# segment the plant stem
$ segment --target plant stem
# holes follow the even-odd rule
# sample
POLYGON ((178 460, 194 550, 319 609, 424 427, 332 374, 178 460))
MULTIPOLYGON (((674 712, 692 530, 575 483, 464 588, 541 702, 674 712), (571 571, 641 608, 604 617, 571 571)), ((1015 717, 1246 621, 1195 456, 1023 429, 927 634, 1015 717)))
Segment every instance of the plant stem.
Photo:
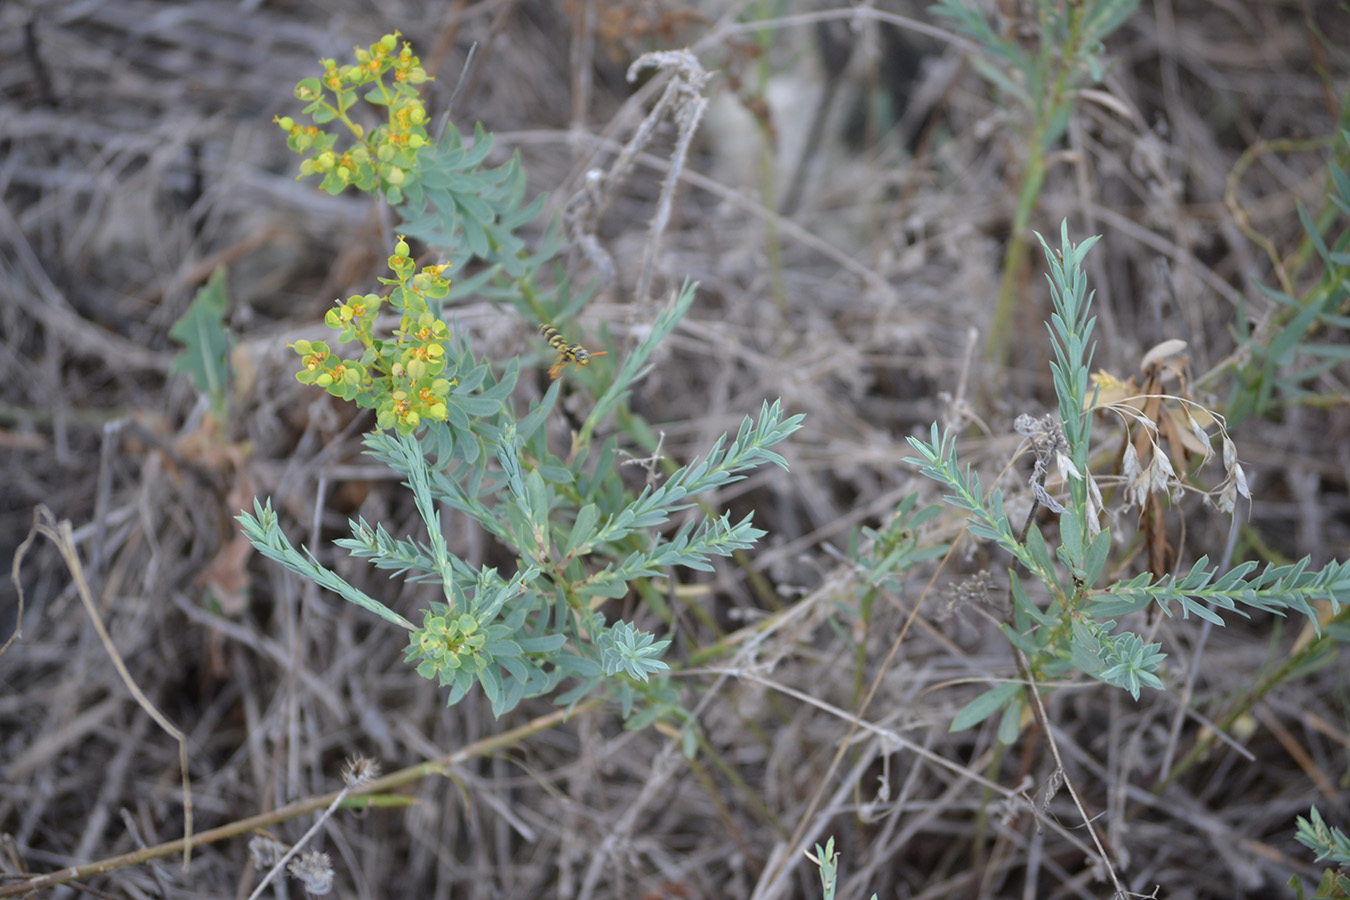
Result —
MULTIPOLYGON (((570 710, 557 710, 502 733, 470 744, 441 758, 403 769, 373 781, 357 792, 350 792, 349 797, 365 796, 389 791, 429 776, 447 775, 450 769, 470 759, 489 755, 558 725, 571 715, 592 710, 601 704, 599 700, 587 700, 570 710)), ((48 887, 71 882, 183 852, 186 841, 179 839, 118 856, 0 886, 0 898, 30 893, 48 887)), ((238 836, 326 808, 342 793, 336 791, 326 795, 298 801, 270 812, 257 815, 193 835, 191 845, 197 847, 238 836)))
POLYGON ((1055 65, 1053 88, 1047 93, 1037 92, 1026 162, 1022 172, 1022 180, 1003 262, 1003 273, 993 319, 990 326, 986 359, 1001 368, 1007 363, 1011 341, 1011 329, 1019 289, 1025 271, 1028 228, 1045 180, 1047 165, 1047 150, 1052 126, 1061 116, 1068 117, 1064 107, 1069 102, 1069 79, 1080 55, 1082 12, 1077 4, 1070 4, 1067 40, 1060 47, 1051 38, 1051 27, 1043 18, 1039 25, 1038 71, 1046 72, 1055 65))

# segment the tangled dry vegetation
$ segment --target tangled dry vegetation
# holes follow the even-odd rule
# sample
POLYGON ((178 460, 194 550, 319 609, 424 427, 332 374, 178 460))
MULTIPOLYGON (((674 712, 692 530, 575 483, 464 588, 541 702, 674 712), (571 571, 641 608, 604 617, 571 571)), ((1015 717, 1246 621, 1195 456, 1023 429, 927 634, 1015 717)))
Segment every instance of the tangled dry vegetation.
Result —
MULTIPOLYGON (((1045 792, 1053 765, 1035 726, 1001 753, 989 727, 948 734, 951 717, 991 679, 1016 675, 993 609, 951 606, 978 572, 1007 564, 969 540, 878 593, 869 627, 854 624, 861 593, 847 545, 858 526, 882 524, 918 483, 904 438, 935 421, 966 424, 963 458, 1014 493, 1026 491, 1013 418, 1051 410, 1044 281, 1033 271, 1022 286, 1006 363, 990 365, 983 349, 1013 203, 1014 118, 919 5, 681 3, 676 0, 185 4, 127 0, 0 5, 0 204, 1 557, 13 559, 41 504, 72 526, 37 538, 16 575, 26 593, 22 637, 0 656, 0 896, 23 877, 156 847, 183 835, 179 729, 200 845, 186 874, 173 856, 87 878, 105 896, 245 897, 260 877, 247 845, 256 824, 287 844, 301 837, 350 756, 370 756, 392 773, 431 760, 439 765, 395 790, 408 804, 338 814, 316 840, 335 862, 337 893, 351 897, 763 898, 821 896, 803 849, 832 835, 843 856, 839 898, 1108 897, 1086 831, 1095 828, 1130 890, 1169 898, 1274 897, 1319 871, 1293 837, 1293 818, 1317 804, 1330 822, 1350 823, 1350 714, 1344 661, 1298 676, 1265 697, 1230 737, 1172 781, 1163 773, 1202 739, 1208 717, 1300 638, 1299 624, 1261 615, 1201 637, 1198 621, 1164 620, 1175 692, 1130 697, 1092 681, 1051 694, 1048 710, 1068 773, 1094 819, 1087 827, 1065 795, 1045 792), (332 298, 375 289, 389 245, 389 221, 364 196, 329 197, 294 179, 295 162, 269 119, 294 111, 289 89, 323 58, 397 29, 413 42, 434 77, 427 105, 439 113, 458 84, 455 119, 497 133, 499 158, 519 149, 534 188, 569 210, 642 121, 657 88, 622 78, 638 51, 689 46, 713 74, 700 141, 673 199, 649 290, 636 291, 674 133, 660 130, 613 193, 598 199, 567 260, 575 279, 604 281, 582 320, 625 339, 644 325, 642 302, 694 278, 701 295, 632 403, 664 436, 663 453, 680 463, 775 396, 807 424, 783 447, 791 472, 764 471, 715 498, 769 532, 755 554, 671 594, 685 606, 671 653, 703 743, 690 760, 666 731, 626 732, 614 708, 584 707, 565 722, 541 699, 496 722, 478 693, 454 707, 402 663, 403 640, 382 623, 253 557, 232 517, 256 495, 272 496, 291 535, 394 609, 418 610, 429 592, 339 558, 327 543, 354 514, 414 533, 415 515, 396 482, 358 450, 370 420, 295 382, 286 342, 316 335, 332 298), (167 333, 219 265, 228 267, 237 382, 224 442, 213 440, 167 333), (778 173, 770 201, 761 175, 767 159, 778 173)), ((1334 0, 1148 1, 1109 42, 1109 79, 1081 103, 1051 169, 1032 227, 1104 236, 1089 262, 1099 317, 1096 365, 1125 378, 1160 340, 1185 339, 1191 373, 1209 372, 1232 351, 1239 302, 1258 320, 1271 303, 1254 285, 1277 283, 1260 236, 1286 258, 1302 246, 1296 203, 1323 210, 1329 140, 1345 122, 1350 16, 1334 0)), ((1258 559, 1344 558, 1350 548, 1344 367, 1325 374, 1323 405, 1282 405, 1234 434, 1256 498, 1239 532, 1238 553, 1258 559)), ((487 302, 467 302, 453 313, 489 359, 539 353, 535 325, 487 302)), ((1228 519, 1185 501, 1168 513, 1180 560, 1223 552, 1228 519)), ((453 550, 476 563, 501 552, 479 532, 450 533, 453 550)), ((0 583, 2 637, 15 629, 16 583, 0 583)), ((953 536, 959 516, 933 523, 932 542, 953 536)), ((546 388, 546 359, 518 390, 546 388)))

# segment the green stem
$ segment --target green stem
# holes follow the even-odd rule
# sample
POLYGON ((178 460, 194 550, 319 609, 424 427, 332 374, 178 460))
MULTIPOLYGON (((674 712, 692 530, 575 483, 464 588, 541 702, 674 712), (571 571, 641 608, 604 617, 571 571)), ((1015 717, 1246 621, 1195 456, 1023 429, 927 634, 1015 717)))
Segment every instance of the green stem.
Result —
POLYGON ((1056 66, 1053 87, 1045 97, 1037 95, 1029 143, 1029 154, 1024 168, 1015 211, 1003 262, 1003 273, 989 334, 986 356, 988 361, 1000 367, 1007 363, 1011 342, 1011 330, 1019 289, 1026 266, 1027 233, 1032 214, 1036 208, 1046 175, 1048 138, 1051 126, 1064 112, 1064 105, 1069 103, 1069 81, 1081 51, 1081 11, 1075 3, 1070 9, 1067 41, 1059 48, 1050 39, 1050 25, 1043 20, 1040 24, 1040 46, 1037 63, 1037 70, 1048 72, 1051 66, 1056 66))
POLYGON ((1010 332, 1019 288, 1025 267, 1027 240, 1027 228, 1044 180, 1044 153, 1039 151, 1039 139, 1028 162, 1002 265, 1003 272, 993 320, 990 326, 987 354, 988 361, 1000 367, 1006 364, 1010 345, 1010 332))

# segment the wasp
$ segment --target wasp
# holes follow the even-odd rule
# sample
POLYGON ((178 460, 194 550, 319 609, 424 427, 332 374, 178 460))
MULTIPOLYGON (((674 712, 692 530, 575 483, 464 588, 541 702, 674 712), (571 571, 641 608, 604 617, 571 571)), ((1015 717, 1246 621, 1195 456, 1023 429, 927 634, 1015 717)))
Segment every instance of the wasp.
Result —
POLYGON ((540 323, 538 330, 544 338, 558 353, 558 358, 549 371, 550 379, 556 379, 567 365, 575 363, 578 369, 587 366, 591 357, 605 355, 607 351, 590 351, 581 345, 568 342, 557 329, 547 323, 540 323))

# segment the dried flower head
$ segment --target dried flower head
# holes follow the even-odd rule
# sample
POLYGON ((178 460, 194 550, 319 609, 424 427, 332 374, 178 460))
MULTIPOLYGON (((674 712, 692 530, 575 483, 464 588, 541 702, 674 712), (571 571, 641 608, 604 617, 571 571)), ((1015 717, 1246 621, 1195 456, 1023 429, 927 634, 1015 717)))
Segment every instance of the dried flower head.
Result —
POLYGON ((249 839, 248 847, 255 865, 261 869, 269 868, 277 864, 285 855, 289 848, 283 843, 263 834, 255 834, 249 839))
POLYGON ((346 760, 341 775, 344 783, 348 788, 357 789, 375 780, 381 773, 381 767, 378 762, 363 756, 357 755, 346 760))
POLYGON ((1123 381, 1103 371, 1092 378, 1097 389, 1096 409, 1116 412, 1125 427, 1121 471, 1126 505, 1144 510, 1153 495, 1177 500, 1185 489, 1200 492, 1222 512, 1231 513, 1238 495, 1248 496, 1245 475, 1235 458, 1222 416, 1190 398, 1185 371, 1188 362, 1185 343, 1176 339, 1163 342, 1148 352, 1141 363, 1142 385, 1133 377, 1123 381), (1225 478, 1219 486, 1208 491, 1187 483, 1197 466, 1215 457, 1211 442, 1215 435, 1223 441, 1225 478), (1164 382, 1176 382, 1175 389, 1163 389, 1164 382))
POLYGON ((1061 480, 1066 480, 1071 476, 1077 479, 1083 478, 1068 456, 1069 447, 1060 421, 1053 412, 1038 418, 1022 413, 1014 422, 1014 430, 1029 438, 1035 459, 1032 475, 1029 482, 1038 503, 1056 514, 1061 514, 1066 510, 1044 487, 1051 460, 1056 463, 1061 480))
POLYGON ((300 881, 309 894, 319 896, 328 894, 332 888, 334 873, 329 856, 325 853, 308 849, 289 862, 286 869, 290 875, 300 881))
POLYGON ((1236 504, 1236 499, 1239 495, 1250 500, 1251 496, 1244 471, 1237 461, 1235 447, 1230 439, 1225 435, 1222 442, 1225 479, 1214 493, 1216 507, 1225 514, 1232 514, 1236 504))
POLYGON ((959 582, 946 586, 943 591, 943 602, 936 615, 939 620, 945 620, 971 602, 986 602, 992 581, 988 570, 982 570, 959 582))

